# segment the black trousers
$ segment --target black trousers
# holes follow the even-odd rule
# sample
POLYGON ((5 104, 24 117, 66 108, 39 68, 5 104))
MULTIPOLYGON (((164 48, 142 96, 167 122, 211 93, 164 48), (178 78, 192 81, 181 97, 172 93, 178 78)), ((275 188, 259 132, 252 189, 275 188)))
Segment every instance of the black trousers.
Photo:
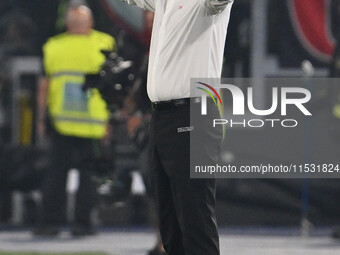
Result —
POLYGON ((70 168, 77 168, 80 173, 79 187, 76 196, 75 215, 74 224, 84 226, 90 226, 90 215, 96 200, 96 186, 92 179, 94 172, 90 160, 94 158, 95 150, 95 144, 99 142, 97 140, 87 139, 61 135, 53 130, 50 135, 53 148, 51 152, 51 165, 46 175, 43 185, 42 194, 43 192, 43 206, 42 225, 59 225, 63 223, 65 219, 66 191, 65 192, 67 175, 70 168))
MULTIPOLYGON (((178 132, 178 128, 191 126, 190 121, 190 105, 183 105, 170 110, 154 111, 152 117, 150 125, 150 137, 151 183, 154 188, 161 235, 164 247, 168 255, 219 255, 219 238, 214 210, 215 204, 215 179, 190 179, 190 137, 192 132, 206 133, 211 138, 209 143, 202 147, 202 156, 207 157, 205 162, 217 163, 215 157, 204 153, 206 150, 218 152, 222 136, 222 129, 217 129, 212 132, 212 127, 209 131, 198 124, 192 131, 184 132, 178 132)), ((206 121, 212 123, 211 119, 220 115, 216 106, 212 105, 209 116, 208 115, 206 121)), ((200 105, 199 103, 194 111, 199 115, 200 109, 200 105)))

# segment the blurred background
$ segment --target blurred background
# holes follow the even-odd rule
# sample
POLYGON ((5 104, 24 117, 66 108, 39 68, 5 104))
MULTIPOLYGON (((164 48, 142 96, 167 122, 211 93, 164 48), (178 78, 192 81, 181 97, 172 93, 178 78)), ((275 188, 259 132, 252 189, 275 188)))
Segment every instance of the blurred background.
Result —
MULTIPOLYGON (((37 135, 37 89, 39 78, 43 75, 42 46, 49 37, 65 31, 64 17, 69 0, 0 0, 0 223, 2 227, 19 226, 31 227, 39 223, 41 200, 41 185, 49 163, 49 139, 43 140, 37 135)), ((340 0, 288 0, 280 1, 258 0, 236 0, 233 7, 225 49, 223 77, 254 77, 261 79, 274 77, 291 78, 305 77, 309 75, 300 65, 307 59, 314 69, 311 76, 322 78, 335 77, 340 74, 340 63, 337 59, 336 41, 340 34, 340 0)), ((147 121, 133 118, 147 115, 144 109, 140 109, 131 101, 130 92, 136 81, 145 71, 145 60, 148 53, 151 30, 149 13, 116 0, 87 0, 88 5, 93 11, 96 29, 110 34, 116 39, 119 56, 134 63, 122 80, 117 82, 128 89, 119 90, 119 99, 111 109, 110 123, 112 127, 108 145, 104 146, 103 158, 98 163, 98 174, 94 177, 97 185, 98 201, 92 217, 95 224, 102 227, 152 227, 155 218, 152 200, 148 198, 143 176, 146 163, 139 143, 134 141, 147 130, 147 121), (135 105, 133 111, 128 112, 129 104, 135 105)), ((334 179, 219 179, 217 190, 217 212, 219 227, 295 227, 310 230, 320 228, 333 228, 340 224, 340 180, 334 179)), ((282 132, 277 140, 279 130, 262 129, 254 131, 247 129, 232 129, 227 131, 227 137, 222 150, 222 158, 225 162, 249 165, 264 162, 279 164, 287 162, 304 162, 315 159, 319 163, 339 162, 340 147, 338 119, 332 113, 331 106, 336 104, 338 99, 334 99, 334 88, 323 88, 320 99, 315 105, 313 129, 307 139, 303 134, 304 127, 294 133, 282 132), (301 142, 296 146, 296 139, 301 142), (277 149, 273 150, 273 142, 277 149)), ((67 214, 64 220, 66 226, 73 216, 74 199, 77 189, 77 170, 73 169, 68 176, 67 189, 67 214)), ((264 99, 268 97, 264 88, 258 97, 264 99)))

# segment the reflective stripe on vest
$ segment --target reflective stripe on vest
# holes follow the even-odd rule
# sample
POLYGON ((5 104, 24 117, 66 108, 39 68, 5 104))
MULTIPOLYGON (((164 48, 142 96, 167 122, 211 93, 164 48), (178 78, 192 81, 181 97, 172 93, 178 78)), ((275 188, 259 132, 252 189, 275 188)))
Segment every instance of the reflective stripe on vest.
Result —
POLYGON ((57 117, 53 118, 58 121, 71 122, 87 123, 90 124, 97 124, 101 125, 106 124, 106 121, 105 121, 90 119, 75 118, 69 117, 64 117, 57 116, 57 117))

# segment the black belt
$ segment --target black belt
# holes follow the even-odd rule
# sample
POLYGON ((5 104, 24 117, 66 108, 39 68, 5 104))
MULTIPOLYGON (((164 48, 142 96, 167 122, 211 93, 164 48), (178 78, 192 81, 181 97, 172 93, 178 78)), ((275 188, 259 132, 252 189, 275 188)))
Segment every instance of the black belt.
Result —
POLYGON ((190 105, 190 103, 197 103, 201 102, 201 98, 196 97, 194 98, 186 98, 170 100, 166 101, 162 101, 152 102, 151 105, 153 111, 161 111, 174 109, 183 106, 190 105))

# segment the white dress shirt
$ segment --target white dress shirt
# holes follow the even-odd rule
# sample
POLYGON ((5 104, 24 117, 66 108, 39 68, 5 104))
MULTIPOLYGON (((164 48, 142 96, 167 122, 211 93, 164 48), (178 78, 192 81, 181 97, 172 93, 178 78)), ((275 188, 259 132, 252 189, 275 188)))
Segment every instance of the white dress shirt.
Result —
POLYGON ((190 97, 190 78, 219 78, 221 75, 225 42, 232 4, 232 0, 219 1, 217 0, 122 0, 130 4, 134 4, 142 8, 155 12, 155 15, 150 50, 147 90, 149 97, 152 102, 190 97))

